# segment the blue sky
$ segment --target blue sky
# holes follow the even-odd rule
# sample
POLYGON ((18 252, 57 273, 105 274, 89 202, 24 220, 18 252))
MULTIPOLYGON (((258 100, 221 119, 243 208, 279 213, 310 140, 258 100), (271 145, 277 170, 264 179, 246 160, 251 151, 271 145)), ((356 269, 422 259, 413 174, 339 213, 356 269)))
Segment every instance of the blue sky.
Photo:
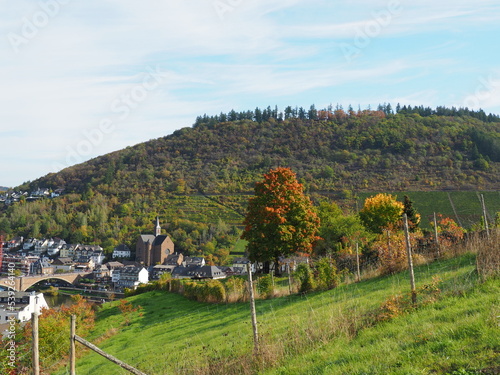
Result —
POLYGON ((366 108, 383 102, 430 106, 465 106, 500 114, 500 4, 492 0, 462 1, 355 0, 347 2, 319 0, 193 0, 150 1, 0 0, 0 186, 14 186, 100 155, 170 134, 177 129, 193 125, 195 116, 278 105, 282 110, 286 105, 323 108, 330 104, 366 108))

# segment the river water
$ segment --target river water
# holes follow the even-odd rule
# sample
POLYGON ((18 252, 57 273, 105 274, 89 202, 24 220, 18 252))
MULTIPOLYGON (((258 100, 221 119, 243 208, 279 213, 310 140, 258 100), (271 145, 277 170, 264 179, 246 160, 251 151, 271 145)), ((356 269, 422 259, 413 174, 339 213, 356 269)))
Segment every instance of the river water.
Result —
POLYGON ((54 295, 44 294, 44 297, 50 309, 51 308, 52 308, 64 306, 71 306, 73 303, 73 299, 68 295, 60 294, 54 295))

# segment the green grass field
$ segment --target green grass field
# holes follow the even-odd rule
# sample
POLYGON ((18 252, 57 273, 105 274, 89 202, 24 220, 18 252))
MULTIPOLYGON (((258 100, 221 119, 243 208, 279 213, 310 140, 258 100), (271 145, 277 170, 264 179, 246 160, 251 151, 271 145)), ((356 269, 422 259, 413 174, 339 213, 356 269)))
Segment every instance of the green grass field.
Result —
MULTIPOLYGON (((108 303, 99 311, 97 324, 89 339, 99 343, 100 348, 150 375, 162 374, 314 374, 475 374, 475 370, 500 368, 500 281, 494 279, 480 285, 475 274, 475 255, 468 254, 454 259, 444 260, 418 267, 415 271, 417 286, 431 283, 433 276, 439 275, 441 292, 438 301, 386 322, 374 323, 374 318, 380 310, 380 306, 392 296, 409 292, 408 273, 370 279, 356 284, 344 285, 329 291, 257 301, 257 311, 261 341, 262 362, 251 361, 253 346, 249 307, 247 303, 212 305, 194 302, 177 295, 156 291, 128 298, 135 306, 141 305, 143 311, 132 313, 129 326, 124 324, 126 318, 119 313, 118 302, 108 303), (103 341, 100 336, 111 336, 103 341)), ((77 361, 77 374, 126 374, 127 372, 96 354, 87 352, 77 361)), ((66 368, 56 373, 68 374, 66 368)), ((77 350, 81 353, 83 348, 79 345, 77 350)))

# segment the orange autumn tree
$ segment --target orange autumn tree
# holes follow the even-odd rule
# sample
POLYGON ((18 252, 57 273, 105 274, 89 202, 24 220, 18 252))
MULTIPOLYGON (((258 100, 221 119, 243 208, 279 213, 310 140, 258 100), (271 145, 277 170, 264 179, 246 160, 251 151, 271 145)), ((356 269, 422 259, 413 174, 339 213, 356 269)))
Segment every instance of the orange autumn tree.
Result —
POLYGON ((317 235, 321 221, 314 210, 310 199, 303 193, 303 185, 298 182, 295 174, 290 168, 277 168, 264 175, 264 180, 256 183, 254 197, 250 198, 244 223, 245 228, 241 238, 248 241, 247 250, 250 261, 262 262, 268 266, 270 262, 278 263, 279 257, 286 257, 299 254, 311 254, 314 242, 319 239, 317 235))
MULTIPOLYGON (((377 239, 373 242, 372 247, 377 253, 380 263, 380 269, 383 274, 393 274, 408 268, 408 264, 407 251, 404 232, 395 228, 388 228, 384 234, 379 234, 377 239)), ((420 233, 410 233, 410 238, 411 248, 415 250, 420 233)))
MULTIPOLYGON (((460 241, 464 239, 465 230, 461 227, 452 219, 448 217, 438 214, 438 221, 437 219, 439 238, 440 246, 446 249, 451 247, 460 241)), ((431 226, 434 227, 434 223, 432 221, 431 226)))

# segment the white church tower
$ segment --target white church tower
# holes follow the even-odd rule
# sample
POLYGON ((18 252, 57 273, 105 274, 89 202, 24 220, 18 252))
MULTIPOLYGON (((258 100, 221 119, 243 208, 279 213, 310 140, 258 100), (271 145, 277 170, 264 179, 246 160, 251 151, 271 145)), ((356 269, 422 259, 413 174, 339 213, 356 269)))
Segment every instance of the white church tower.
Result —
POLYGON ((159 217, 157 217, 156 224, 155 232, 155 236, 159 236, 161 233, 161 228, 159 222, 159 217))

